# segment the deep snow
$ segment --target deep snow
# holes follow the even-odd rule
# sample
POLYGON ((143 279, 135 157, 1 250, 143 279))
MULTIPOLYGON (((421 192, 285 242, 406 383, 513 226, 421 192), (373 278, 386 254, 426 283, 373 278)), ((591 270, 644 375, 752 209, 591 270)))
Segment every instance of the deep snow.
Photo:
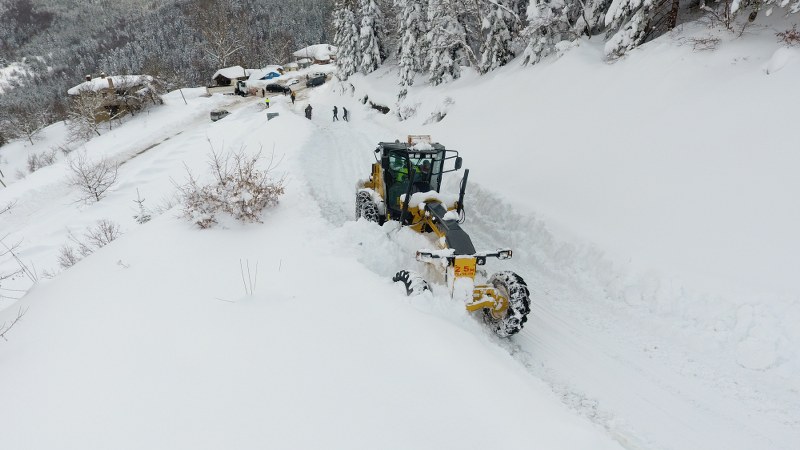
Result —
MULTIPOLYGON (((535 68, 506 67, 485 77, 467 76, 453 84, 434 88, 418 83, 405 102, 418 113, 403 123, 361 105, 362 96, 393 107, 397 79, 389 69, 351 79, 353 86, 329 83, 299 96, 297 106, 278 96, 269 110, 281 116, 267 123, 260 100, 199 96, 200 90, 184 90, 190 105, 171 92, 164 107, 132 119, 76 150, 122 162, 119 183, 107 198, 94 205, 75 204, 75 192, 65 186, 65 159, 0 189, 0 206, 16 199, 13 211, 0 217, 0 234, 6 243, 21 241, 20 256, 40 271, 56 269, 55 256, 67 237, 104 218, 120 222, 125 235, 74 267, 36 285, 19 302, 10 299, 31 286, 22 278, 2 283, 0 323, 12 319, 20 305, 29 311, 0 346, 0 431, 10 448, 249 448, 259 446, 349 448, 505 448, 790 449, 800 442, 798 360, 800 305, 792 276, 798 266, 800 211, 792 196, 798 189, 792 122, 800 55, 776 43, 773 24, 752 27, 744 40, 693 25, 656 41, 609 66, 601 60, 602 43, 588 41, 535 68), (512 246, 516 258, 488 267, 518 271, 532 288, 533 311, 524 331, 510 340, 498 340, 435 285, 433 294, 409 298, 389 278, 402 267, 424 270, 412 257, 428 241, 403 229, 352 221, 355 181, 367 176, 375 143, 422 132, 461 152, 470 171, 465 227, 480 250, 512 246), (287 194, 261 225, 227 223, 215 230, 194 230, 169 203, 186 172, 203 173, 211 147, 273 153, 282 161, 276 170, 288 176, 287 194), (145 226, 133 221, 137 188, 151 208, 166 209, 145 226), (685 42, 712 32, 723 38, 716 52, 697 53, 685 42), (255 295, 244 295, 239 263, 259 264, 255 295), (350 109, 352 122, 330 122, 333 104, 350 109), (215 123, 208 121, 208 111, 224 105, 233 114, 215 123), (447 113, 441 123, 423 124, 433 112, 447 113), (301 117, 308 100, 315 108, 312 122, 301 117), (488 426, 481 431, 464 427, 476 421, 488 426), (766 129, 755 118, 770 117, 766 129)), ((49 127, 35 148, 18 141, 0 149, 4 174, 24 167, 27 151, 41 152, 62 142, 64 126, 49 127)), ((445 185, 453 193, 459 180, 453 174, 445 185)), ((0 270, 13 270, 13 262, 2 260, 0 270)))

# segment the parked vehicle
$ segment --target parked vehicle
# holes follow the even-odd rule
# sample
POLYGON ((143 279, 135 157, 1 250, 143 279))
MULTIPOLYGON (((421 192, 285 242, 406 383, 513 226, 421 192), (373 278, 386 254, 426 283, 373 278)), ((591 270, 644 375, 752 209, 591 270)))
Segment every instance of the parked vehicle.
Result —
POLYGON ((267 92, 278 92, 282 93, 287 94, 290 92, 290 88, 287 87, 276 83, 267 84, 265 88, 267 92))
POLYGON ((315 74, 307 80, 306 85, 308 87, 313 87, 321 85, 326 82, 326 75, 321 73, 317 74, 315 74))
POLYGON ((213 122, 214 120, 214 122, 223 118, 230 114, 229 111, 222 109, 215 109, 210 112, 210 117, 213 122))
POLYGON ((210 95, 218 93, 219 94, 230 95, 234 94, 235 90, 235 86, 233 84, 228 86, 212 86, 206 87, 207 94, 210 95))
POLYGON ((242 96, 247 96, 249 91, 248 86, 246 81, 240 80, 238 81, 237 82, 237 86, 238 94, 242 96))

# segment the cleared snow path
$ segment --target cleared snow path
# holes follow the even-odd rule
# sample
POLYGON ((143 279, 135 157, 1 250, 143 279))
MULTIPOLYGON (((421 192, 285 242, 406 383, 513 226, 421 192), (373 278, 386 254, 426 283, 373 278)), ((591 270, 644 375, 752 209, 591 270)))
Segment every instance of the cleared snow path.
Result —
MULTIPOLYGON (((691 339, 659 322, 659 318, 638 310, 634 304, 622 307, 609 300, 606 282, 616 271, 598 250, 580 243, 560 242, 532 212, 524 212, 472 181, 468 186, 466 200, 467 219, 464 226, 479 249, 514 248, 515 258, 510 261, 489 263, 486 271, 514 270, 525 278, 532 290, 533 311, 524 331, 507 342, 489 334, 460 307, 447 299, 444 290, 435 286, 436 296, 425 295, 410 300, 418 309, 471 330, 487 342, 502 346, 533 375, 546 381, 569 407, 605 428, 615 440, 630 449, 692 449, 721 448, 747 450, 755 448, 790 449, 800 440, 796 421, 792 415, 797 394, 763 386, 759 376, 732 363, 730 355, 721 354, 708 360, 693 359, 691 339), (672 349, 670 342, 683 344, 672 349)), ((390 225, 380 227, 364 222, 353 222, 355 181, 368 176, 376 142, 401 138, 418 130, 401 130, 399 124, 359 107, 356 112, 369 116, 353 123, 330 122, 330 113, 315 117, 316 132, 302 150, 306 180, 325 217, 340 229, 333 231, 353 244, 355 257, 376 273, 387 278, 401 268, 421 268, 413 259, 413 251, 425 242, 390 225)), ((347 97, 327 95, 311 99, 320 105, 353 100, 347 97)), ((444 188, 455 192, 459 175, 450 174, 444 188)), ((464 167, 480 171, 465 160, 464 167)))

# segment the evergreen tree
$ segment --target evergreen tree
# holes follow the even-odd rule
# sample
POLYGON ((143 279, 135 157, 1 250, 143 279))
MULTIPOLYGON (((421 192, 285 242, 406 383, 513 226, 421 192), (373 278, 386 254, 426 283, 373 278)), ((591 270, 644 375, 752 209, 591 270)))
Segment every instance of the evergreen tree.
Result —
POLYGON ((359 31, 356 23, 355 8, 355 4, 353 0, 337 0, 334 10, 334 45, 338 47, 337 56, 337 74, 340 80, 344 80, 357 71, 360 64, 360 60, 358 51, 359 35, 359 31))
POLYGON ((424 64, 428 69, 430 83, 434 85, 451 81, 460 77, 461 73, 460 65, 468 64, 468 54, 470 50, 467 44, 467 33, 462 23, 458 19, 453 0, 429 0, 428 7, 428 13, 429 31, 427 35, 429 50, 424 64))
POLYGON ((616 33, 607 41, 604 50, 607 57, 614 58, 620 56, 644 42, 648 32, 647 27, 651 19, 655 4, 654 0, 614 0, 605 16, 605 25, 611 29, 617 29, 616 33))
POLYGON ((384 18, 382 13, 375 0, 360 0, 361 23, 358 53, 361 59, 359 68, 362 73, 369 73, 377 69, 382 63, 386 56, 384 45, 385 36, 383 22, 384 18))
POLYGON ((426 33, 426 20, 425 5, 422 0, 400 0, 398 3, 400 15, 398 19, 399 26, 400 44, 398 51, 398 63, 402 87, 413 85, 415 74, 422 71, 424 62, 423 57, 426 53, 427 48, 426 33))
POLYGON ((584 17, 576 12, 582 6, 576 2, 570 3, 557 3, 544 0, 534 0, 535 3, 530 5, 527 15, 528 25, 522 33, 527 41, 527 46, 523 53, 523 64, 536 64, 543 58, 555 52, 555 44, 563 40, 576 40, 580 33, 575 31, 575 26, 580 26, 582 30, 588 30, 585 21, 575 21, 575 16, 584 17))
POLYGON ((515 19, 508 6, 506 0, 498 0, 489 5, 487 14, 482 23, 484 37, 484 41, 481 47, 481 58, 480 69, 484 73, 495 69, 506 64, 515 56, 512 47, 512 31, 509 25, 515 19))

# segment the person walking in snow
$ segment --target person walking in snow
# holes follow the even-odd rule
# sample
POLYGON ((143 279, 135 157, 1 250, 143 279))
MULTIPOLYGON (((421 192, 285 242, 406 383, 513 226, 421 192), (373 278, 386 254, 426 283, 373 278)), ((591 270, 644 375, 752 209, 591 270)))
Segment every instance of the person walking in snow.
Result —
POLYGON ((311 120, 312 112, 312 107, 309 103, 305 109, 305 114, 307 119, 311 120))
POLYGON ((333 109, 333 121, 338 121, 338 110, 336 106, 334 106, 333 109))
POLYGON ((270 99, 269 97, 265 97, 265 105, 266 109, 268 109, 270 105, 270 99))
POLYGON ((296 103, 295 102, 295 93, 292 89, 290 96, 292 104, 296 103))
POLYGON ((343 106, 343 120, 345 121, 349 121, 348 118, 348 111, 345 106, 344 108, 343 106))

